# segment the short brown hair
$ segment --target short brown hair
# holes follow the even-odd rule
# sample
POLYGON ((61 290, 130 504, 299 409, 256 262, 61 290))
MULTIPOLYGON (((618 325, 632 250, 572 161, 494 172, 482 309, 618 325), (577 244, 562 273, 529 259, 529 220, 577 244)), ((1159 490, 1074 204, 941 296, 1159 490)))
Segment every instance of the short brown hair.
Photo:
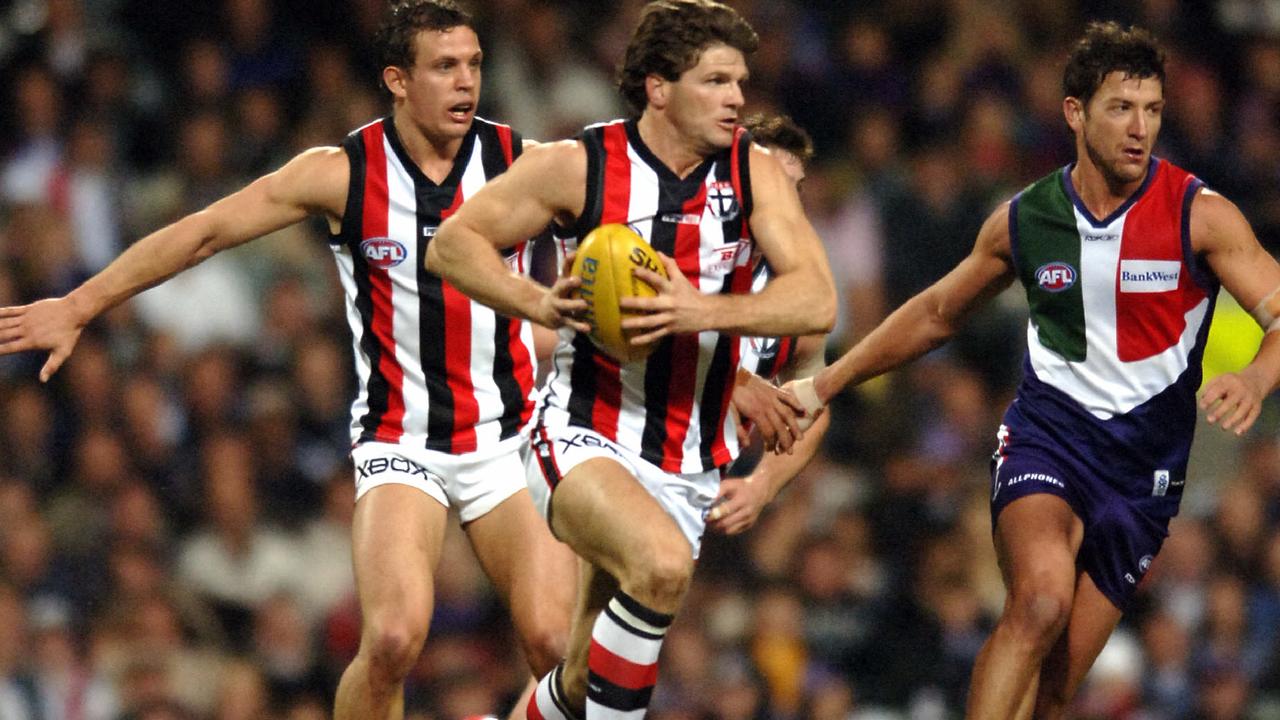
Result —
POLYGON ((415 60, 415 39, 421 30, 443 31, 462 26, 475 29, 474 18, 457 0, 397 0, 391 2, 376 36, 375 41, 382 67, 394 66, 404 68, 412 67, 415 60))
POLYGON ((757 114, 747 118, 742 125, 752 134, 752 138, 757 144, 770 148, 776 148, 792 154, 803 163, 808 163, 814 157, 814 146, 810 134, 786 115, 769 115, 757 114))
POLYGON ((1084 35, 1075 45, 1064 71, 1063 88, 1066 97, 1074 97, 1086 106, 1108 74, 1118 71, 1131 78, 1157 78, 1163 85, 1165 78, 1165 54, 1151 34, 1143 29, 1132 26, 1126 29, 1113 21, 1103 22, 1095 21, 1088 24, 1084 35))
POLYGON ((713 44, 725 44, 749 55, 758 47, 759 38, 748 22, 730 7, 713 0, 654 0, 643 8, 639 23, 632 37, 617 75, 617 84, 622 95, 636 113, 642 113, 648 102, 645 82, 648 75, 656 75, 675 82, 686 71, 696 65, 702 51, 713 44))

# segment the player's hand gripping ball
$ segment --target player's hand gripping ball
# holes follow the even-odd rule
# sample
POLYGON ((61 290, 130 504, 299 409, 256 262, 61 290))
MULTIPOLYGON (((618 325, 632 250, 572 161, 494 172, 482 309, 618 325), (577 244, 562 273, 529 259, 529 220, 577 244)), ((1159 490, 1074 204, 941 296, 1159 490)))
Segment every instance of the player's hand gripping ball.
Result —
POLYGON ((644 359, 654 349, 654 344, 632 345, 629 340, 633 333, 621 329, 621 320, 636 313, 624 313, 619 306, 619 299, 626 297, 652 297, 657 295, 656 289, 633 275, 633 268, 642 267, 667 278, 666 269, 658 254, 640 235, 623 224, 607 224, 592 230, 578 247, 571 272, 582 280, 578 295, 588 304, 584 320, 591 325, 590 337, 601 350, 623 363, 644 359))

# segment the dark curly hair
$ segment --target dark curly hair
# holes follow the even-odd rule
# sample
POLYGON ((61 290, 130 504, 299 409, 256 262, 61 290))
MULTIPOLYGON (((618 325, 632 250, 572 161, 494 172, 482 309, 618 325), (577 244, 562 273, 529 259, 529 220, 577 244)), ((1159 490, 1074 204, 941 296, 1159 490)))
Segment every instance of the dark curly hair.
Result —
POLYGON ((1132 26, 1127 29, 1112 21, 1102 22, 1095 21, 1088 25, 1084 35, 1075 45, 1064 71, 1063 88, 1066 96, 1076 98, 1086 106, 1109 73, 1119 71, 1132 78, 1157 78, 1163 85, 1165 78, 1165 54, 1151 34, 1143 29, 1132 26))
POLYGON ((786 115, 769 115, 757 114, 747 118, 742 124, 752 135, 754 142, 766 147, 780 149, 793 155, 803 163, 807 163, 814 157, 814 146, 810 134, 786 115))
POLYGON ((696 65, 703 50, 714 44, 725 44, 749 55, 758 47, 759 39, 752 27, 734 9, 713 0, 655 0, 644 7, 638 24, 617 74, 617 84, 623 97, 637 114, 642 113, 648 102, 645 81, 649 75, 656 75, 675 82, 686 71, 696 65))
POLYGON ((411 68, 415 60, 415 39, 418 33, 425 30, 443 31, 462 26, 475 29, 474 18, 462 5, 454 0, 399 0, 390 3, 376 36, 375 43, 382 67, 394 66, 404 68, 411 68))

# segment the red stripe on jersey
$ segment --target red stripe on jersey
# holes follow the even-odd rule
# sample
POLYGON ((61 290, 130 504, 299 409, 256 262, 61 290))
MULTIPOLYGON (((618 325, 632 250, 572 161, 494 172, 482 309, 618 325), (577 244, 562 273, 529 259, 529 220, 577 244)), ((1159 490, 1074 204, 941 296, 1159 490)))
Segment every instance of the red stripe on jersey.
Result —
MULTIPOLYGON (((368 271, 370 284, 373 316, 371 327, 379 345, 379 361, 376 369, 387 381, 386 409, 374 434, 377 441, 397 443, 403 433, 404 405, 403 391, 405 374, 396 356, 396 344, 393 331, 394 315, 391 280, 387 270, 371 266, 368 271)), ((388 236, 389 198, 387 171, 387 161, 382 123, 372 123, 362 131, 367 157, 367 170, 365 180, 362 225, 362 236, 366 238, 384 238, 388 236)))
MULTIPOLYGON (((688 433, 692 414, 697 373, 684 370, 697 367, 699 355, 699 335, 694 332, 673 336, 670 361, 675 371, 671 375, 665 421, 666 436, 663 448, 663 470, 676 473, 681 471, 684 442, 688 433)), ((674 252, 674 259, 686 278, 697 288, 701 274, 701 226, 681 223, 677 225, 674 252)), ((703 183, 696 194, 684 203, 682 214, 702 216, 707 201, 707 185, 703 183)))
MULTIPOLYGON (((479 419, 479 407, 475 394, 471 370, 472 312, 471 299, 443 279, 441 285, 444 308, 444 334, 447 381, 454 404, 452 441, 452 452, 456 454, 471 452, 477 449, 475 426, 479 419)), ((463 202, 463 191, 460 183, 451 206, 440 213, 442 222, 452 215, 463 202)))
POLYGON ((1117 354, 1120 361, 1131 362, 1154 356, 1177 344, 1186 328, 1186 312, 1204 300, 1206 293, 1195 282, 1183 255, 1182 234, 1182 204, 1188 185, 1194 180, 1193 176, 1163 161, 1150 187, 1129 211, 1125 220, 1116 279, 1116 314, 1117 354), (1121 273, 1127 261, 1156 261, 1177 262, 1179 275, 1176 288, 1158 292, 1123 292, 1121 273))
POLYGON ((533 696, 531 696, 526 709, 527 720, 545 720, 545 718, 538 707, 537 701, 536 691, 533 696))
MULTIPOLYGON (((733 142, 730 151, 730 179, 734 193, 740 199, 746 199, 742 188, 741 177, 740 158, 739 158, 741 142, 746 134, 746 129, 740 126, 736 129, 733 142)), ((745 218, 741 224, 740 238, 746 239, 750 236, 749 225, 745 218)))
POLYGON ((618 223, 626 223, 629 219, 632 170, 625 125, 621 122, 606 126, 603 130, 604 146, 606 161, 603 178, 603 202, 601 224, 618 223))
POLYGON ((635 663, 612 652, 593 638, 590 643, 588 663, 591 671, 613 684, 631 690, 641 690, 655 685, 657 676, 657 663, 643 665, 635 663))
MULTIPOLYGON (((603 142, 605 153, 605 166, 603 176, 603 196, 601 224, 624 223, 629 220, 632 170, 625 125, 620 122, 603 127, 603 142)), ((595 367, 595 395, 592 411, 592 425, 597 431, 610 438, 616 438, 617 434, 622 397, 621 368, 617 361, 601 352, 592 352, 595 367)))
POLYGON ((508 126, 500 124, 494 124, 494 129, 496 130, 505 160, 507 168, 512 164, 514 155, 513 150, 513 140, 511 128, 508 126))

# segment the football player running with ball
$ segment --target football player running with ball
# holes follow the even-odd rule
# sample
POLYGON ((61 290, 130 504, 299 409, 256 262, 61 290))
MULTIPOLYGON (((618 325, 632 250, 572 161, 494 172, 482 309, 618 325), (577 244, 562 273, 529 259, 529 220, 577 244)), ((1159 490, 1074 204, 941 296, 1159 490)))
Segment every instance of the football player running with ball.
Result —
POLYGON ((738 125, 747 55, 758 45, 755 31, 730 8, 711 0, 658 0, 645 6, 620 70, 620 89, 638 117, 589 127, 577 139, 533 148, 443 225, 428 253, 427 267, 496 311, 562 329, 550 378, 540 397, 528 478, 554 533, 583 557, 582 583, 566 662, 541 681, 528 710, 529 718, 633 718, 643 715, 653 689, 662 639, 689 585, 707 510, 716 498, 721 469, 737 455, 736 418, 729 410, 739 358, 739 336, 807 335, 829 331, 836 313, 834 285, 820 241, 804 216, 793 184, 774 157, 753 143, 738 125), (595 226, 627 223, 662 254, 670 280, 638 268, 634 273, 659 291, 656 297, 623 299, 622 309, 643 313, 623 321, 637 344, 657 344, 646 360, 622 364, 597 349, 575 316, 585 306, 510 272, 498 253, 555 220, 568 251, 595 226), (751 255, 758 246, 776 274, 763 291, 751 294, 751 255))

